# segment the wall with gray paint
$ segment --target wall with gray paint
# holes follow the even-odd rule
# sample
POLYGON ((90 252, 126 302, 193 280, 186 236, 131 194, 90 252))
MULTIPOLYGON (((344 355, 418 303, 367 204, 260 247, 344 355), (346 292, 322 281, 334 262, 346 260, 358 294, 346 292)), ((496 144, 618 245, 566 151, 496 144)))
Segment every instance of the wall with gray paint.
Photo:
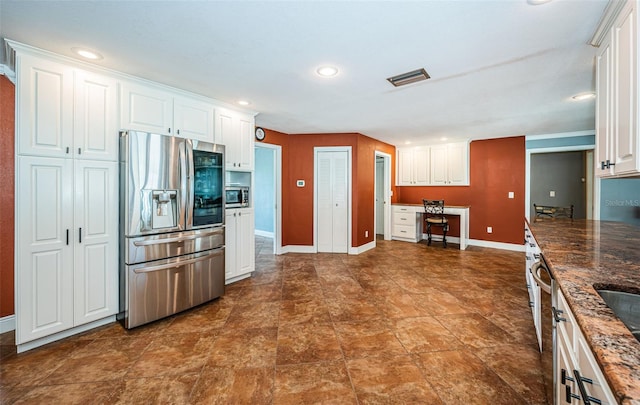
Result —
POLYGON ((603 220, 623 222, 640 226, 640 179, 605 179, 601 181, 600 219, 603 220))
POLYGON ((585 171, 585 152, 581 151, 572 152, 560 152, 535 154, 531 154, 530 191, 531 212, 534 213, 533 204, 556 206, 567 206, 574 205, 574 218, 586 218, 585 171), (550 191, 555 192, 555 197, 550 197, 550 191))
POLYGON ((257 147, 255 150, 255 180, 253 193, 253 197, 255 212, 255 230, 271 233, 274 233, 274 220, 275 208, 274 204, 275 198, 274 160, 274 152, 270 149, 257 147))

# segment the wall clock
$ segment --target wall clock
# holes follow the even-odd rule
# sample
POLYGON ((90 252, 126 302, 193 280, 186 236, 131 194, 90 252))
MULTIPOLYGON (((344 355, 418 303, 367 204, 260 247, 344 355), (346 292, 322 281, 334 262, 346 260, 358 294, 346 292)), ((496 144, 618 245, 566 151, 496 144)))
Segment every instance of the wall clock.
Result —
POLYGON ((263 141, 265 138, 265 131, 260 127, 256 127, 255 132, 255 136, 258 141, 263 141))

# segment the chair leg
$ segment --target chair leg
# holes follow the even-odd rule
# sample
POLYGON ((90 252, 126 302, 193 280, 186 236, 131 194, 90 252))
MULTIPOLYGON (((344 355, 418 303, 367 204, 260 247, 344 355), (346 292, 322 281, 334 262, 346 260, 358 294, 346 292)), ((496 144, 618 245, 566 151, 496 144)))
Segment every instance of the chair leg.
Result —
POLYGON ((429 246, 431 245, 432 238, 431 229, 431 225, 429 222, 427 225, 428 247, 429 246))
POLYGON ((443 227, 443 247, 446 248, 447 246, 446 236, 448 229, 447 225, 446 227, 443 227))

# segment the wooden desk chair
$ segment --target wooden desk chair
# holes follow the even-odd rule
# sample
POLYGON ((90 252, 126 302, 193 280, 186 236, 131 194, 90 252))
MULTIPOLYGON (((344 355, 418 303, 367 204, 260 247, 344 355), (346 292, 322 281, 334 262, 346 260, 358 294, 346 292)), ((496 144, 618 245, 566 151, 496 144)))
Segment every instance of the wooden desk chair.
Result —
POLYGON ((432 236, 431 227, 433 225, 442 227, 443 231, 443 247, 447 248, 446 235, 449 229, 448 221, 444 214, 444 200, 431 200, 423 199, 423 203, 425 211, 424 217, 427 227, 428 245, 431 246, 432 236))

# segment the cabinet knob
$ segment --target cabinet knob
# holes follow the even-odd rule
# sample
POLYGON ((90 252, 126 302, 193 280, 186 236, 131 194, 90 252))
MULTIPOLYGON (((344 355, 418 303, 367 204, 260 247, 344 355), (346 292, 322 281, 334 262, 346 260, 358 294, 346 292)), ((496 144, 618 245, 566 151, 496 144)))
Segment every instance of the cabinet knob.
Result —
POLYGON ((68 147, 66 147, 66 154, 69 154, 70 148, 68 147))
POLYGON ((177 132, 178 136, 180 134, 180 130, 178 128, 177 132))

